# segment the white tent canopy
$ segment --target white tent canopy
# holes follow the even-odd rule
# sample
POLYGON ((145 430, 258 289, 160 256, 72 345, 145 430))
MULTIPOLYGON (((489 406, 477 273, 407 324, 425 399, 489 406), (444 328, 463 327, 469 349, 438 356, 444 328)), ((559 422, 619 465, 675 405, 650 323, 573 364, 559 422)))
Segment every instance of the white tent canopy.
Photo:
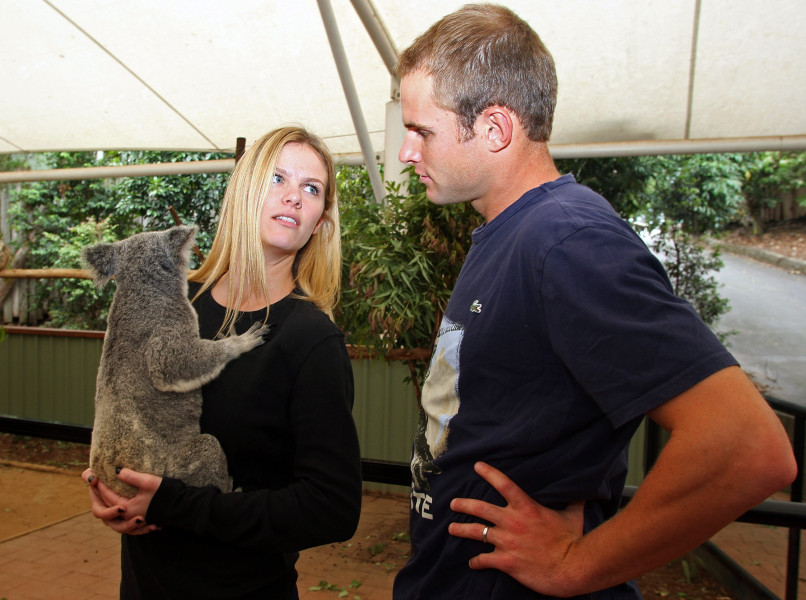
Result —
MULTIPOLYGON (((337 156, 355 156, 362 151, 361 134, 365 130, 363 157, 396 154, 402 129, 394 100, 395 85, 388 66, 395 54, 440 17, 465 3, 450 0, 157 0, 0 0, 0 153, 70 150, 143 149, 233 151, 238 136, 250 143, 267 130, 285 123, 301 123, 324 137, 337 156), (339 33, 349 73, 339 73, 329 35, 339 33), (355 89, 352 113, 343 84, 355 89)), ((555 156, 668 152, 806 148, 806 4, 801 0, 527 0, 501 0, 534 26, 552 53, 558 68, 559 94, 552 144, 555 156)))

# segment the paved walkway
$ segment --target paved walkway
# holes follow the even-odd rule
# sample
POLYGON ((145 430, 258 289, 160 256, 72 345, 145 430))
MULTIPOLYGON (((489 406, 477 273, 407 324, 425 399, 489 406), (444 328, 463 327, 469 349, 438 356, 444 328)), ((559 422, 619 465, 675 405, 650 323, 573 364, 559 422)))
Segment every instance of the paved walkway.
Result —
MULTIPOLYGON (((118 597, 119 565, 119 542, 117 534, 106 528, 87 512, 28 533, 0 542, 0 600, 110 600, 118 597)), ((337 591, 346 590, 348 599, 359 597, 363 600, 390 600, 394 575, 405 560, 408 545, 391 541, 390 533, 404 528, 407 520, 407 499, 403 497, 365 494, 361 523, 354 538, 343 544, 334 544, 304 552, 298 564, 300 574, 299 587, 301 600, 325 600, 339 597, 337 591), (309 589, 319 587, 323 581, 332 589, 309 589)), ((714 537, 714 541, 771 591, 782 598, 784 591, 787 533, 784 529, 738 523, 734 523, 714 537)), ((799 599, 806 600, 806 584, 802 581, 799 590, 799 599)), ((801 558, 801 573, 806 574, 806 566, 801 558)))
MULTIPOLYGON (((110 600, 118 598, 119 572, 119 536, 86 512, 51 525, 0 542, 0 600, 110 600)), ((344 544, 333 544, 303 552, 298 563, 300 600, 335 600, 342 589, 346 590, 348 600, 358 596, 363 600, 385 600, 391 598, 392 583, 397 570, 404 564, 409 543, 393 541, 393 533, 405 533, 408 519, 408 501, 404 497, 365 494, 361 521, 355 536, 344 544)))

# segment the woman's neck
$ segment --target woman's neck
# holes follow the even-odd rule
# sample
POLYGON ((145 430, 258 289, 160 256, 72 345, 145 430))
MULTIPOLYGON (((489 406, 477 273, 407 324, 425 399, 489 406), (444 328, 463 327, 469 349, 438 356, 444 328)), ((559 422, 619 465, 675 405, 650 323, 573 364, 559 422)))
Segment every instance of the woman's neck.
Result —
MULTIPOLYGON (((288 269, 272 273, 272 269, 267 269, 268 294, 268 304, 273 304, 289 295, 295 288, 293 276, 288 269)), ((212 296, 215 301, 225 307, 229 306, 229 295, 230 287, 233 283, 228 271, 214 285, 211 291, 212 296)), ((262 294, 250 289, 244 297, 238 310, 245 312, 260 310, 267 307, 267 300, 262 294)), ((234 293, 237 298, 238 289, 234 289, 234 293)))

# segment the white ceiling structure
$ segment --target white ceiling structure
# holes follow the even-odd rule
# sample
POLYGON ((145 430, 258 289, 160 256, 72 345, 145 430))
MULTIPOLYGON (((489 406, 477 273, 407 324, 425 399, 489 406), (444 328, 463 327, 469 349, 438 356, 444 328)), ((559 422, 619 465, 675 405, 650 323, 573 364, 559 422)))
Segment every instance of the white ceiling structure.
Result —
MULTIPOLYGON (((247 144, 277 125, 299 122, 325 138, 332 151, 343 158, 395 156, 401 128, 393 97, 394 83, 388 67, 395 54, 440 17, 465 3, 456 0, 19 0, 0 0, 0 153, 76 150, 143 149, 233 151, 240 136, 247 144)), ((533 26, 554 56, 559 78, 559 97, 551 146, 555 157, 726 150, 806 149, 806 1, 794 0, 502 0, 533 26)))

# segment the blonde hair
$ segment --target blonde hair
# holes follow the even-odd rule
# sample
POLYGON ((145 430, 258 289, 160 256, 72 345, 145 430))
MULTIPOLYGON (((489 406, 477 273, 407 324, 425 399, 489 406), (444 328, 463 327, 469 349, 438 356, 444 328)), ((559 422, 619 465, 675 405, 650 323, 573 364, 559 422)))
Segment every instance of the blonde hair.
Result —
POLYGON ((229 272, 230 280, 238 285, 228 285, 227 310, 220 331, 230 334, 234 329, 243 301, 251 295, 269 298, 269 287, 266 275, 260 228, 263 207, 272 187, 277 160, 282 149, 289 143, 298 143, 310 147, 319 155, 327 172, 327 179, 325 183, 323 221, 319 229, 298 252, 293 267, 294 284, 303 292, 300 298, 311 301, 331 318, 339 297, 341 278, 341 252, 339 214, 336 196, 335 167, 329 151, 322 139, 300 127, 289 126, 276 129, 259 138, 243 155, 237 163, 226 189, 215 236, 209 255, 198 270, 191 274, 190 280, 203 283, 196 298, 225 274, 229 272))
POLYGON ((476 118, 487 108, 494 105, 506 106, 515 112, 523 125, 529 139, 536 142, 546 142, 550 138, 557 95, 557 76, 552 56, 530 25, 506 7, 490 4, 469 4, 441 19, 415 40, 398 58, 395 71, 400 79, 419 70, 432 77, 433 99, 437 105, 456 114, 466 137, 471 138, 476 118))

